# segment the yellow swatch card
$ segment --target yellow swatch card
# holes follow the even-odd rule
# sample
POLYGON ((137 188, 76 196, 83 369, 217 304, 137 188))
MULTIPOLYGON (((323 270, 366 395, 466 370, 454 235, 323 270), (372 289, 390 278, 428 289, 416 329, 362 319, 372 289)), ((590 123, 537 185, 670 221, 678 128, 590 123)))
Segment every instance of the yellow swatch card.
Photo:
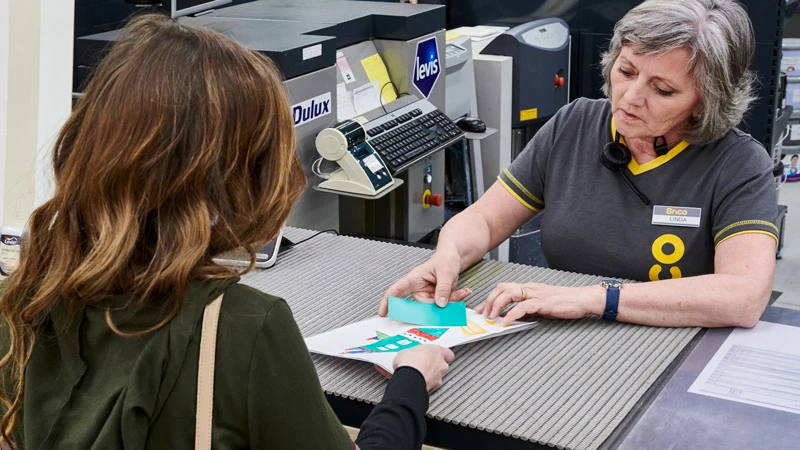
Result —
POLYGON ((361 60, 361 63, 370 81, 378 81, 379 88, 385 105, 397 99, 397 97, 394 86, 391 85, 391 81, 383 61, 379 54, 377 53, 361 60))

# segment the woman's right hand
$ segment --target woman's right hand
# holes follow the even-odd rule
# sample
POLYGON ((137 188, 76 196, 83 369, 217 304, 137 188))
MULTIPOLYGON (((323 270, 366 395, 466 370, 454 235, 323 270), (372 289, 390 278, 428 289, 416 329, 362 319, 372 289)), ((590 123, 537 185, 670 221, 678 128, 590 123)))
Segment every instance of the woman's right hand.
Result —
POLYGON ((404 277, 390 286, 381 300, 379 308, 379 316, 385 317, 388 312, 388 296, 401 297, 411 294, 414 300, 427 303, 435 303, 441 307, 447 306, 448 301, 452 302, 461 301, 472 292, 469 288, 464 288, 453 291, 458 281, 458 277, 461 266, 460 256, 455 252, 437 251, 432 258, 423 264, 415 268, 404 277))
POLYGON ((393 362, 393 366, 396 371, 399 367, 408 366, 417 369, 424 377, 426 384, 426 388, 429 392, 439 387, 443 384, 443 377, 449 368, 449 364, 454 361, 455 355, 450 349, 433 344, 421 345, 399 352, 393 362))

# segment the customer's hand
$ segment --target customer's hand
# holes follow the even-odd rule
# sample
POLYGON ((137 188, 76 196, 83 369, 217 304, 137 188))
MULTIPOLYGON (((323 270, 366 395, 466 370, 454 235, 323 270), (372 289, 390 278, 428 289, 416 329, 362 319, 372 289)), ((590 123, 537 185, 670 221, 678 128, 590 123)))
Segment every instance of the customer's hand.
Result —
POLYGON ((543 284, 530 283, 526 284, 510 283, 500 283, 491 293, 486 300, 476 307, 475 311, 491 318, 497 318, 506 306, 512 303, 516 303, 515 307, 508 311, 503 320, 503 324, 508 324, 525 316, 532 315, 549 318, 570 319, 582 318, 588 314, 601 314, 605 304, 605 291, 600 285, 581 287, 552 286, 543 284))
POLYGON ((385 317, 388 312, 388 296, 401 297, 411 294, 414 300, 427 303, 435 303, 442 308, 449 302, 461 301, 471 293, 471 289, 465 288, 453 291, 457 284, 461 261, 457 253, 437 251, 431 259, 414 269, 407 275, 390 286, 381 300, 378 314, 385 317))
POLYGON ((393 366, 396 371, 399 367, 407 366, 412 367, 418 370, 423 376, 426 382, 426 387, 429 392, 439 387, 443 384, 443 377, 449 368, 449 363, 455 360, 455 355, 450 349, 432 344, 425 344, 402 351, 398 353, 393 362, 393 366))

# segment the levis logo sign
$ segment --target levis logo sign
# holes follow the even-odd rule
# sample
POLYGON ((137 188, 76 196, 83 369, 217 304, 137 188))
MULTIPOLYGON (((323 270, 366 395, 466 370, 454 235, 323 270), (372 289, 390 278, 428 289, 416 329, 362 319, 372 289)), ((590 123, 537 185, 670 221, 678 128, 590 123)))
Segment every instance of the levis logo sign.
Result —
POLYGON ((323 94, 311 99, 299 103, 292 106, 292 113, 295 127, 302 125, 310 121, 328 114, 331 112, 331 92, 327 92, 323 94))
POLYGON ((435 36, 419 42, 418 41, 415 59, 415 63, 412 83, 413 83, 426 99, 429 97, 440 73, 440 62, 438 50, 438 42, 435 36))

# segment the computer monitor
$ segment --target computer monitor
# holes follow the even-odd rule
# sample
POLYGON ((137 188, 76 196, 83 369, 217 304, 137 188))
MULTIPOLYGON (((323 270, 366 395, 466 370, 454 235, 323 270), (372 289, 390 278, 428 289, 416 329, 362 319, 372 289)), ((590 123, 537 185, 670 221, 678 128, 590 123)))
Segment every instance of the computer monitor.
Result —
POLYGON ((232 2, 232 0, 162 0, 163 7, 168 8, 170 13, 171 17, 175 18, 206 11, 210 9, 224 5, 232 2))

